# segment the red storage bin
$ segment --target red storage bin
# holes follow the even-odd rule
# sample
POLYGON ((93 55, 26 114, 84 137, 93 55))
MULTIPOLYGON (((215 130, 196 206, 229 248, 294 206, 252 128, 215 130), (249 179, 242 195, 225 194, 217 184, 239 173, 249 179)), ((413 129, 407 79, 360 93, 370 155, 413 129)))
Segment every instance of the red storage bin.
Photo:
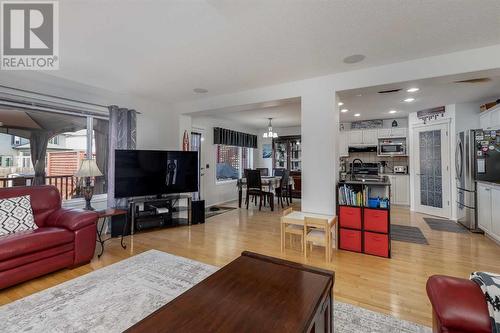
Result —
POLYGON ((350 207, 342 206, 340 207, 339 218, 339 226, 348 228, 361 229, 361 208, 355 207, 350 207))
POLYGON ((389 225, 388 216, 388 211, 382 210, 370 209, 364 208, 364 229, 370 231, 380 232, 384 233, 388 233, 388 223, 389 225))
POLYGON ((364 251, 365 253, 383 257, 389 257, 389 236, 386 234, 381 234, 369 232, 364 232, 364 251))
POLYGON ((341 249, 358 252, 361 252, 361 231, 346 229, 340 228, 339 237, 339 248, 341 249))

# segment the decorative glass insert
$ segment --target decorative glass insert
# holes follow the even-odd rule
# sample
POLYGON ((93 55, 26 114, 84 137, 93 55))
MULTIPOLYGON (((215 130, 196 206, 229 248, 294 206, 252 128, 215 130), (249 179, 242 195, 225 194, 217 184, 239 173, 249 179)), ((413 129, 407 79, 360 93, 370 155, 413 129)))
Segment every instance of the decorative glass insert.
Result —
POLYGON ((432 131, 424 131, 419 133, 420 165, 420 200, 422 205, 439 208, 443 208, 442 187, 441 151, 441 130, 434 130, 432 131))

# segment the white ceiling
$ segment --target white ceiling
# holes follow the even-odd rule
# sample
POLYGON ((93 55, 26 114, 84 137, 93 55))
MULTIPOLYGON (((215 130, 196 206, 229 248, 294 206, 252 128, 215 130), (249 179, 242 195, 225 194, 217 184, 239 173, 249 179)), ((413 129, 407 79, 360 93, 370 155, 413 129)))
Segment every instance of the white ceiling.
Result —
POLYGON ((299 1, 275 0, 237 1, 200 0, 184 1, 80 0, 76 1, 60 1, 60 49, 61 69, 50 74, 93 86, 105 88, 120 93, 133 94, 169 102, 198 98, 193 92, 192 88, 205 88, 209 90, 208 95, 215 95, 325 74, 396 62, 500 43, 500 0, 445 0, 425 1, 403 0, 363 0, 299 1), (362 63, 351 65, 344 64, 341 59, 352 54, 363 54, 367 57, 362 63))
POLYGON ((358 120, 383 119, 406 117, 409 113, 429 108, 458 103, 475 102, 479 103, 488 100, 495 100, 500 98, 500 70, 495 70, 472 73, 399 83, 338 92, 339 98, 345 104, 338 109, 347 108, 349 112, 340 114, 340 121, 347 122, 358 120), (455 83, 455 81, 472 79, 489 77, 492 81, 480 83, 455 83), (379 94, 378 91, 402 88, 401 92, 379 94), (405 91, 413 86, 421 89, 417 92, 409 93, 405 91), (415 98, 415 102, 407 103, 402 101, 409 96, 415 98), (389 114, 388 110, 397 110, 396 114, 389 114), (360 113, 361 117, 354 117, 354 113, 360 113))
POLYGON ((193 113, 193 117, 200 116, 211 116, 219 119, 223 119, 231 121, 241 126, 248 128, 261 130, 268 127, 269 118, 273 118, 272 123, 273 127, 278 128, 295 127, 301 125, 301 109, 300 98, 292 98, 288 99, 250 105, 238 106, 228 108, 208 111, 201 113, 193 113))

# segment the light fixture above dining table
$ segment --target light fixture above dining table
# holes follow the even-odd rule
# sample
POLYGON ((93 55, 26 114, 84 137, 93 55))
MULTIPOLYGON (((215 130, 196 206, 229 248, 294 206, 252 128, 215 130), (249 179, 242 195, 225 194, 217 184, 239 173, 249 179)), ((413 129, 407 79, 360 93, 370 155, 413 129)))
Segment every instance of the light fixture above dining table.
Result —
POLYGON ((268 131, 264 133, 263 134, 263 138, 277 138, 278 136, 279 135, 275 132, 273 132, 272 121, 273 118, 268 118, 269 120, 268 127, 268 131))

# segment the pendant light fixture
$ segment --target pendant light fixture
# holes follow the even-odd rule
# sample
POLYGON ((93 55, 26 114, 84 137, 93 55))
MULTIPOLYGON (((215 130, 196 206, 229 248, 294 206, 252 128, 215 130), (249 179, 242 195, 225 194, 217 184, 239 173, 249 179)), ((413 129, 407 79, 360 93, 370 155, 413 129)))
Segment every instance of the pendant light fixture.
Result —
POLYGON ((277 138, 278 136, 279 135, 275 132, 273 132, 272 121, 273 118, 268 118, 269 120, 268 128, 268 132, 263 133, 263 138, 277 138))

